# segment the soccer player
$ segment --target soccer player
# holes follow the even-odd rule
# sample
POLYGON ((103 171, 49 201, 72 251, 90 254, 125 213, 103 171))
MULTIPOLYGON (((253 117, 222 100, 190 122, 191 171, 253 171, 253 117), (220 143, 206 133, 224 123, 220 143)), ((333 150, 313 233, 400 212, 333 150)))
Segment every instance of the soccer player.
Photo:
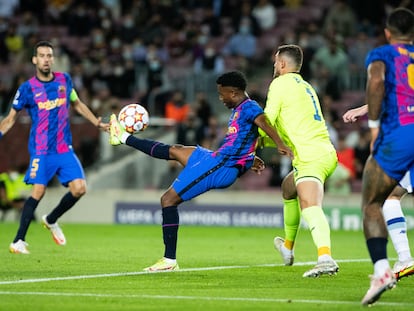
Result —
MULTIPOLYGON (((304 273, 302 277, 317 277, 325 274, 332 275, 339 271, 339 267, 331 255, 330 227, 322 208, 322 203, 324 195, 324 182, 334 171, 338 163, 336 151, 330 140, 327 128, 316 92, 310 84, 304 80, 300 74, 303 58, 302 49, 296 45, 282 45, 277 50, 274 56, 274 78, 269 87, 265 112, 285 143, 293 150, 294 158, 292 162, 293 170, 284 179, 282 183, 282 191, 284 206, 284 220, 285 238, 277 237, 273 240, 275 247, 281 254, 285 265, 292 265, 294 260, 294 246, 302 215, 309 226, 313 240, 317 248, 318 259, 315 266, 304 273)), ((259 132, 263 137, 263 145, 270 146, 265 133, 259 132)))
POLYGON ((71 78, 68 73, 53 72, 52 67, 54 59, 52 43, 46 41, 40 41, 35 45, 32 61, 36 69, 35 76, 20 85, 14 98, 12 106, 8 114, 0 124, 0 138, 7 133, 15 123, 21 110, 25 108, 30 116, 32 123, 28 145, 30 157, 30 165, 25 176, 25 182, 33 185, 31 196, 25 201, 17 233, 9 248, 11 253, 30 254, 26 240, 26 234, 35 210, 45 193, 49 181, 56 175, 61 183, 69 189, 51 213, 42 217, 42 221, 45 228, 49 229, 55 242, 59 245, 66 245, 66 240, 64 234, 56 221, 75 204, 86 191, 86 183, 83 169, 72 148, 72 137, 70 129, 70 121, 69 108, 71 107, 97 127, 103 130, 109 130, 109 124, 101 122, 101 118, 96 118, 87 105, 80 100, 73 86, 71 78))
POLYGON ((414 36, 414 13, 404 8, 397 8, 391 12, 387 19, 384 33, 389 44, 378 47, 369 52, 366 59, 367 73, 367 80, 365 102, 368 107, 368 123, 371 133, 371 140, 372 152, 365 164, 362 180, 362 200, 363 228, 367 246, 374 268, 374 274, 371 280, 370 287, 361 301, 362 305, 370 305, 379 299, 383 292, 396 286, 396 278, 390 267, 387 255, 388 232, 381 207, 407 171, 411 171, 414 167, 414 86, 412 72, 412 68, 414 64, 414 47, 412 43, 414 36))
MULTIPOLYGON (((401 201, 407 193, 412 193, 411 172, 407 171, 403 178, 384 202, 382 209, 384 217, 391 240, 398 256, 398 261, 396 261, 393 267, 393 271, 397 280, 401 279, 402 277, 409 276, 414 274, 414 261, 411 254, 407 233, 407 223, 401 207, 401 201)), ((368 110, 368 105, 362 105, 364 106, 348 110, 343 116, 344 123, 355 122, 359 116, 367 114, 368 110)))
POLYGON ((168 145, 157 141, 142 139, 131 135, 124 130, 118 122, 115 115, 111 115, 110 128, 110 143, 114 145, 125 144, 156 158, 167 160, 174 160, 180 163, 184 168, 161 198, 162 214, 162 229, 165 248, 164 257, 153 265, 143 269, 149 272, 175 270, 179 268, 176 258, 177 238, 179 223, 178 205, 212 189, 226 188, 233 184, 238 178, 251 168, 259 173, 264 169, 264 163, 255 156, 255 151, 258 135, 258 127, 262 129, 271 137, 278 147, 279 153, 292 157, 292 152, 282 141, 277 133, 270 124, 262 109, 256 101, 250 99, 246 92, 247 82, 245 77, 241 72, 233 71, 222 74, 216 80, 219 97, 223 104, 232 111, 228 124, 228 130, 222 145, 215 152, 199 146, 168 145))

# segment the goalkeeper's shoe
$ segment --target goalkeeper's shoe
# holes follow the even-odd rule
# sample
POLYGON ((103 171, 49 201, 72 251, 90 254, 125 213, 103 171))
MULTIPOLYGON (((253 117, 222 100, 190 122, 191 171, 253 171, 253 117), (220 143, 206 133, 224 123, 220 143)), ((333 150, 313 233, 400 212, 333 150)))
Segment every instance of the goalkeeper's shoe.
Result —
POLYGON ((382 276, 376 277, 371 275, 371 283, 370 287, 361 302, 362 305, 370 306, 379 299, 383 292, 387 290, 392 289, 396 286, 397 281, 393 272, 388 268, 382 276))
POLYGON ((151 272, 171 271, 175 271, 180 269, 179 268, 178 263, 174 260, 168 259, 164 257, 156 262, 155 264, 146 268, 144 268, 144 271, 151 272))
POLYGON ((414 260, 411 258, 405 261, 398 261, 394 264, 393 271, 397 280, 399 280, 404 277, 411 276, 409 275, 414 275, 414 260))
POLYGON ((337 273, 339 271, 339 267, 336 262, 332 259, 324 261, 322 261, 318 262, 313 268, 307 271, 303 274, 303 277, 318 277, 325 274, 329 275, 333 275, 337 273))
POLYGON ((275 237, 274 240, 274 245, 275 249, 279 252, 282 258, 284 263, 286 266, 290 266, 293 265, 294 259, 294 255, 293 250, 291 250, 287 249, 284 245, 284 239, 280 237, 275 237))
POLYGON ((28 244, 24 241, 20 239, 17 242, 13 243, 11 243, 9 247, 9 251, 12 253, 19 254, 30 254, 29 250, 27 248, 28 244))
POLYGON ((110 118, 110 138, 109 140, 110 144, 114 146, 122 144, 121 138, 123 134, 125 131, 121 126, 119 123, 115 114, 112 114, 110 118))
POLYGON ((43 215, 42 218, 42 220, 43 226, 51 232, 53 239, 57 245, 65 245, 66 243, 66 239, 64 234, 57 222, 53 224, 48 223, 47 219, 47 215, 43 215))

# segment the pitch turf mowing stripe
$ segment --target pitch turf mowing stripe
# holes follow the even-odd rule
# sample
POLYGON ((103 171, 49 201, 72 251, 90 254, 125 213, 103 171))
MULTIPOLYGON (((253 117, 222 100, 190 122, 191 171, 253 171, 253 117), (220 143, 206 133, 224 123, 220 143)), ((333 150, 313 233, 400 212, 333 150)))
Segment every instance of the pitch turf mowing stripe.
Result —
MULTIPOLYGON (((252 302, 257 302, 261 303, 265 302, 288 303, 318 304, 332 305, 349 305, 360 306, 360 302, 352 301, 331 301, 314 299, 316 300, 304 299, 287 299, 265 298, 254 298, 232 297, 216 297, 194 296, 188 296, 174 295, 170 296, 166 295, 135 295, 127 294, 123 295, 109 294, 83 293, 52 292, 24 292, 4 291, 0 291, 0 295, 11 295, 34 296, 47 296, 70 297, 82 297, 105 298, 115 298, 146 299, 153 299, 160 300, 158 299, 175 300, 196 300, 219 301, 229 301, 252 302)), ((386 306, 405 307, 414 307, 413 303, 383 302, 380 304, 386 306)))
MULTIPOLYGON (((142 275, 146 275, 156 273, 170 273, 171 271, 152 272, 140 271, 135 272, 130 272, 110 273, 90 275, 85 275, 62 277, 47 278, 29 279, 24 279, 9 281, 0 281, 0 285, 20 284, 25 283, 35 283, 57 281, 98 278, 103 278, 125 276, 142 275)), ((245 265, 225 266, 207 267, 193 268, 181 269, 177 271, 174 271, 174 273, 179 273, 197 271, 221 270, 230 269, 240 269, 260 267, 270 267, 285 266, 282 264, 263 264, 259 265, 245 265)), ((349 260, 335 260, 338 262, 350 263, 351 262, 368 262, 368 259, 351 259, 349 260)), ((302 266, 313 265, 316 263, 312 261, 313 262, 303 262, 295 263, 295 266, 302 266)))

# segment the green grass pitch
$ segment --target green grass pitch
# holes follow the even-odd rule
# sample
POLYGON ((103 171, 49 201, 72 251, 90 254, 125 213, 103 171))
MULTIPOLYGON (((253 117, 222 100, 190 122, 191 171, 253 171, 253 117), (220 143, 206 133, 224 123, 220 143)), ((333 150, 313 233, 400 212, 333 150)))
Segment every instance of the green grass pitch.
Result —
MULTIPOLYGON (((300 231, 295 253, 295 266, 285 267, 273 247, 273 236, 282 234, 282 230, 266 228, 202 227, 181 226, 179 231, 178 258, 181 270, 177 272, 144 274, 141 270, 163 256, 161 226, 62 224, 68 243, 65 247, 55 245, 49 233, 36 222, 30 227, 27 240, 31 255, 10 254, 7 248, 17 229, 17 223, 0 223, 0 309, 9 311, 40 310, 213 310, 350 310, 366 309, 359 304, 369 285, 369 275, 372 271, 362 232, 336 231, 331 232, 333 255, 341 267, 337 275, 311 279, 302 278, 302 274, 316 262, 316 250, 308 231, 304 229, 300 231)), ((414 277, 401 279, 395 290, 385 292, 379 302, 372 307, 378 310, 414 310, 414 277)), ((396 259, 395 252, 389 242, 389 257, 396 259)))

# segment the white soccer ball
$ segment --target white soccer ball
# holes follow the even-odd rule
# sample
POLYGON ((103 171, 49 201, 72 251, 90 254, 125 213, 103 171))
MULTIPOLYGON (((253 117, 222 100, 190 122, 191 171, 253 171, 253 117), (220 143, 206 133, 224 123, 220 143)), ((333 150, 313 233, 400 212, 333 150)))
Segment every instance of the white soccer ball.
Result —
POLYGON ((121 109, 118 115, 118 120, 121 126, 128 132, 132 134, 137 132, 144 131, 147 127, 149 123, 149 115, 146 109, 138 103, 128 104, 121 109))

